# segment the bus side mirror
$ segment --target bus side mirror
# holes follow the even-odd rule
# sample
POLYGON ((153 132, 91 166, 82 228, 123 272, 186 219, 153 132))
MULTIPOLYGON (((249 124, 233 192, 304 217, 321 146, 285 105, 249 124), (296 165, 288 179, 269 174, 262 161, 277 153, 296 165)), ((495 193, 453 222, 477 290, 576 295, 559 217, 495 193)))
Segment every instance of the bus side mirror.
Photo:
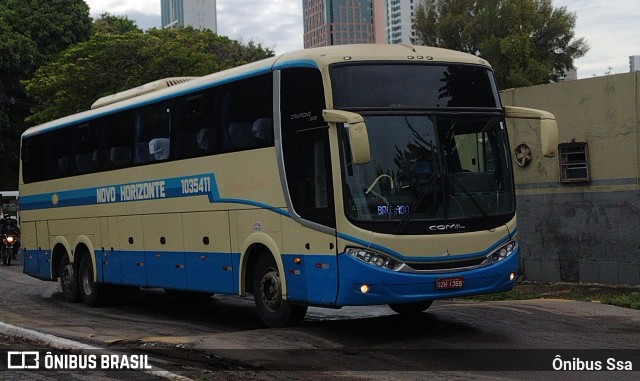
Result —
POLYGON ((533 119, 540 120, 541 143, 543 155, 549 157, 553 157, 556 155, 558 144, 558 129, 556 120, 553 114, 549 112, 541 110, 520 107, 506 106, 505 109, 505 118, 524 119, 533 119))
POLYGON ((353 164, 365 164, 370 162, 371 155, 367 128, 362 116, 356 113, 338 110, 333 110, 325 109, 323 112, 323 117, 326 122, 331 123, 344 123, 349 135, 349 140, 353 164))

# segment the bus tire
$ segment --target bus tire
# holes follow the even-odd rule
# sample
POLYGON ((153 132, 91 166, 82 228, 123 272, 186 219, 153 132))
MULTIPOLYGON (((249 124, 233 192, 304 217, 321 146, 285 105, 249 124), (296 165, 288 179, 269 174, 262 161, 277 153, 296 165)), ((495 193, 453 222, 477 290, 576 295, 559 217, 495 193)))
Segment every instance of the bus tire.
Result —
POLYGON ((103 289, 102 285, 94 281, 94 272, 92 262, 88 253, 82 256, 78 270, 79 276, 79 293, 84 304, 89 307, 96 307, 100 305, 102 300, 103 289))
POLYGON ((427 301, 411 302, 407 303, 389 304, 389 307, 395 312, 401 315, 411 315, 420 313, 426 310, 431 306, 433 302, 431 299, 427 301))
POLYGON ((78 290, 78 282, 75 269, 73 263, 70 262, 67 254, 64 252, 62 259, 59 272, 60 276, 60 282, 62 291, 64 298, 67 302, 77 302, 81 299, 78 290))
POLYGON ((307 311, 307 306, 293 304, 288 301, 283 299, 281 278, 274 258, 269 254, 263 254, 258 259, 255 266, 252 280, 254 299, 259 315, 265 325, 269 327, 275 328, 294 325, 302 321, 307 311))

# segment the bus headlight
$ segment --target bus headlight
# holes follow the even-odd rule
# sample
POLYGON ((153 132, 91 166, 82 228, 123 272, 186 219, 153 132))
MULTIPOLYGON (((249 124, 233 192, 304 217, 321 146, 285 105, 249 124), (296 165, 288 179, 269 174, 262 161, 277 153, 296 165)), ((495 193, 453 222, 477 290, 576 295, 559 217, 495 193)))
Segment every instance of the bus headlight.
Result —
POLYGON ((516 241, 511 240, 487 256, 485 260, 483 261, 482 266, 486 266, 501 261, 509 256, 515 251, 516 247, 516 241))
POLYGON ((392 271, 398 269, 402 263, 387 255, 376 252, 370 250, 357 248, 347 248, 345 252, 349 255, 363 262, 370 264, 379 268, 387 269, 392 271))

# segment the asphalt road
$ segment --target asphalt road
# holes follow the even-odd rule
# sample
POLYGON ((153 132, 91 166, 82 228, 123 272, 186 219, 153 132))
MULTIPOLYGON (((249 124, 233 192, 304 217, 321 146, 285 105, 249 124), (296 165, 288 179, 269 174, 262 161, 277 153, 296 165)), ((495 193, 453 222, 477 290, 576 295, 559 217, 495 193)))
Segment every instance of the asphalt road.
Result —
MULTIPOLYGON (((593 303, 553 300, 488 302, 452 301, 437 302, 426 312, 411 318, 398 316, 385 306, 343 308, 338 310, 311 308, 304 322, 298 327, 268 330, 262 326, 250 298, 219 296, 202 300, 185 300, 178 296, 167 295, 161 290, 142 290, 122 297, 105 307, 93 308, 64 302, 57 283, 40 281, 22 274, 19 261, 11 266, 0 266, 3 289, 0 293, 0 322, 123 353, 146 353, 153 357, 154 364, 175 374, 194 379, 300 380, 423 379, 443 380, 460 379, 493 380, 551 379, 564 380, 636 380, 640 378, 640 311, 593 303)), ((0 343, 9 340, 1 349, 21 349, 34 343, 4 339, 0 343)), ((133 372, 125 372, 123 378, 114 372, 99 375, 108 379, 130 379, 133 372)), ((66 379, 87 379, 84 373, 68 372, 66 379)), ((9 373, 0 371, 0 379, 14 379, 9 373)), ((156 375, 135 373, 137 377, 152 378, 156 375)))

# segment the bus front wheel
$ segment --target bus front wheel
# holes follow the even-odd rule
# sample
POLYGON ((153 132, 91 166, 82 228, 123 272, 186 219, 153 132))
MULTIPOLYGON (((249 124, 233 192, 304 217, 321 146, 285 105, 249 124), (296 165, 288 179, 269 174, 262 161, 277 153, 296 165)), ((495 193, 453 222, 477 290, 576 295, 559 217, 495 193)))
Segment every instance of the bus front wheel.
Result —
POLYGON ((67 302, 75 302, 79 301, 78 282, 77 283, 76 272, 72 262, 71 263, 66 253, 64 252, 59 272, 61 287, 64 298, 67 302))
POLYGON ((271 255, 265 254, 259 258, 254 269, 253 279, 252 277, 254 299, 259 315, 266 326, 274 328, 294 325, 302 321, 307 311, 307 306, 297 305, 291 303, 283 298, 281 278, 275 261, 271 255))
POLYGON ((433 301, 429 300, 430 301, 425 301, 405 303, 393 304, 389 304, 389 307, 395 312, 402 315, 408 315, 417 314, 422 312, 426 310, 432 305, 433 301))

